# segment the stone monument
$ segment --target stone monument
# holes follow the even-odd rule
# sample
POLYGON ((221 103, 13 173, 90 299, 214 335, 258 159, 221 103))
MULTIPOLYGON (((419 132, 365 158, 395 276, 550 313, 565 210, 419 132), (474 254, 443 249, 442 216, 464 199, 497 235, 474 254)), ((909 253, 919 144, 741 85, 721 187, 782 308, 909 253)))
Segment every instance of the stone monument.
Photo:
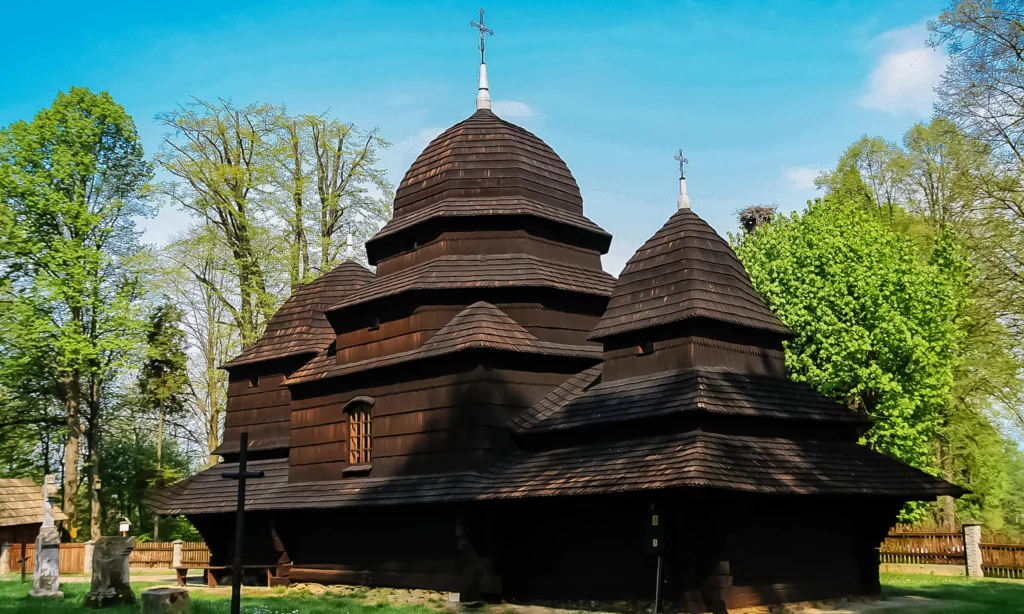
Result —
POLYGON ((135 537, 105 536, 95 541, 93 559, 91 588, 86 597, 84 605, 88 608, 102 608, 135 603, 135 597, 130 585, 129 557, 135 546, 135 537))
POLYGON ((60 584, 59 571, 60 537, 54 524, 53 509, 50 498, 57 495, 55 475, 45 475, 42 493, 43 497, 43 518, 40 531, 35 541, 35 550, 33 580, 33 587, 29 592, 30 597, 47 598, 62 598, 63 594, 59 589, 60 584))
POLYGON ((190 610, 190 598, 188 592, 183 588, 169 587, 147 589, 141 594, 142 610, 143 614, 188 614, 190 610))

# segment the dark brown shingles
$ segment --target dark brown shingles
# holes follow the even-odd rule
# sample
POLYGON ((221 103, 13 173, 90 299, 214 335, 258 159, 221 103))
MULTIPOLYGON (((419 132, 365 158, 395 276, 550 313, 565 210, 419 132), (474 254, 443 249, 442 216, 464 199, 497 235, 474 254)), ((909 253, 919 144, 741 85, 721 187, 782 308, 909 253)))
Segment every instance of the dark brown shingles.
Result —
POLYGON ((387 276, 375 278, 373 282, 352 293, 345 299, 327 310, 334 311, 379 300, 408 292, 444 289, 470 289, 539 287, 604 297, 611 293, 614 278, 602 270, 592 269, 551 261, 524 254, 498 254, 494 255, 449 255, 440 257, 387 276))
MULTIPOLYGON (((883 496, 922 500, 941 495, 961 495, 963 489, 854 443, 829 441, 794 441, 789 439, 728 435, 696 431, 653 438, 587 445, 540 451, 517 451, 485 473, 464 473, 376 478, 355 478, 325 482, 288 483, 286 458, 251 462, 251 470, 263 470, 267 477, 249 482, 245 506, 251 510, 302 509, 601 494, 685 488, 695 488, 763 494, 883 496)), ((223 463, 151 495, 146 503, 160 514, 224 513, 234 511, 236 484, 220 477, 220 472, 237 468, 235 463, 223 463)))
POLYGON ((595 425, 640 420, 686 412, 703 412, 731 415, 857 423, 869 423, 869 419, 845 408, 813 390, 809 385, 784 378, 732 372, 724 369, 703 368, 661 372, 595 384, 597 373, 580 379, 587 384, 568 391, 559 388, 540 401, 534 408, 515 419, 510 426, 517 432, 538 433, 565 430, 595 425))
POLYGON ((414 361, 424 360, 472 349, 488 349, 496 351, 599 360, 601 356, 601 348, 596 345, 576 345, 547 342, 539 340, 495 306, 482 300, 464 309, 429 339, 424 345, 417 349, 345 364, 338 364, 325 353, 301 368, 286 381, 287 385, 306 383, 414 361))
POLYGON ((489 474, 493 484, 479 498, 492 499, 593 494, 687 487, 710 488, 753 493, 813 495, 869 495, 927 499, 940 495, 957 496, 964 493, 963 489, 855 443, 830 441, 794 441, 788 439, 729 435, 695 431, 684 434, 612 443, 595 444, 537 452, 521 451, 500 462, 489 474))
POLYGON ((367 243, 368 253, 372 252, 374 243, 381 239, 392 236, 437 218, 483 217, 502 216, 521 216, 537 218, 573 227, 599 236, 605 252, 612 236, 583 215, 546 205, 523 198, 511 198, 491 197, 489 198, 456 198, 442 201, 391 220, 367 243))
POLYGON ((348 260, 321 277, 299 288, 278 310, 268 323, 264 334, 253 346, 221 367, 228 368, 269 360, 304 354, 316 354, 334 340, 335 334, 324 313, 326 309, 373 280, 374 274, 357 263, 348 260))
POLYGON ((562 159, 539 138, 522 128, 501 119, 489 110, 481 110, 453 126, 431 141, 407 171, 396 192, 394 204, 394 217, 400 218, 419 208, 454 198, 526 197, 582 215, 582 200, 577 183, 562 159))
POLYGON ((615 335, 677 322, 690 318, 705 318, 788 335, 792 333, 767 307, 757 295, 744 268, 728 244, 703 220, 689 209, 676 211, 661 229, 646 242, 627 263, 616 284, 606 312, 589 337, 593 340, 603 340, 615 335))

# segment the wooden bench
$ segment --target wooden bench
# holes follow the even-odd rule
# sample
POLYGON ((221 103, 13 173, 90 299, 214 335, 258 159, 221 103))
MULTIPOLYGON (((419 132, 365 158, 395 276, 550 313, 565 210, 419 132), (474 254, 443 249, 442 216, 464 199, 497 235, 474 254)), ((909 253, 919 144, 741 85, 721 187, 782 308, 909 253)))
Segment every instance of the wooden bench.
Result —
MULTIPOLYGON (((211 588, 218 588, 217 574, 211 572, 223 570, 230 570, 233 566, 220 566, 199 565, 195 566, 175 567, 177 586, 183 586, 186 584, 187 574, 189 570, 196 569, 202 570, 204 582, 211 588)), ((271 585, 277 565, 243 565, 243 576, 246 570, 263 570, 266 575, 267 586, 271 585)))

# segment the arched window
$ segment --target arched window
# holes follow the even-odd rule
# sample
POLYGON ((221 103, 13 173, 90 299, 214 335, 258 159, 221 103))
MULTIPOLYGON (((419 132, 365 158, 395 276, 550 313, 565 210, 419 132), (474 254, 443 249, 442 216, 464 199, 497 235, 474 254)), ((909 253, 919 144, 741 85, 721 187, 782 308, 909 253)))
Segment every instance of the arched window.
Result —
POLYGON ((372 423, 371 410, 373 403, 373 399, 366 397, 357 397, 346 404, 345 411, 348 415, 349 427, 349 465, 359 465, 371 463, 372 458, 372 423))

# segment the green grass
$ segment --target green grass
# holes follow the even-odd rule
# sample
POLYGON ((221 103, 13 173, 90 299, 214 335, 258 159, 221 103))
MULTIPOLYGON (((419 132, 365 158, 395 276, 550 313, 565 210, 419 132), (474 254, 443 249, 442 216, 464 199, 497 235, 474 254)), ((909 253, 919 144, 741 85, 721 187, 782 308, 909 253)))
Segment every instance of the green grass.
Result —
MULTIPOLYGON (((381 601, 371 602, 362 600, 358 595, 345 597, 332 594, 315 595, 297 590, 285 591, 263 591, 257 596, 248 596, 243 593, 242 612, 249 614, 437 614, 437 610, 418 605, 394 606, 381 601)), ((75 612, 79 613, 86 612, 82 604, 90 586, 85 583, 63 584, 60 589, 66 594, 62 601, 57 602, 32 599, 27 596, 31 583, 22 584, 18 581, 0 581, 0 614, 42 614, 75 612)), ((230 596, 226 591, 214 593, 192 591, 190 595, 192 602, 191 614, 228 614, 230 607, 230 596)), ((141 608, 138 604, 133 607, 108 608, 101 611, 105 614, 139 613, 141 608)), ((154 583, 132 583, 137 600, 142 592, 154 583)))
MULTIPOLYGON (((885 573, 881 577, 885 597, 911 596, 928 598, 939 602, 938 607, 912 611, 930 614, 1024 614, 1024 582, 989 580, 971 580, 967 578, 885 573)), ((277 589, 259 591, 258 595, 243 595, 243 613, 251 614, 437 614, 441 604, 396 606, 364 592, 356 592, 345 596, 329 593, 316 595, 305 591, 277 589)), ((27 598, 30 582, 24 585, 17 581, 0 581, 0 614, 39 614, 85 612, 82 604, 89 587, 86 583, 63 584, 65 599, 57 603, 27 598)), ((226 590, 213 593, 192 591, 192 614, 228 614, 230 598, 226 590)), ((102 610, 108 614, 138 613, 139 606, 102 610)), ((141 582, 132 584, 137 596, 154 583, 141 582)), ((876 614, 906 611, 897 609, 875 610, 876 614)))
POLYGON ((972 614, 976 613, 1009 614, 1024 614, 1024 583, 991 579, 974 580, 963 577, 886 573, 881 573, 884 596, 912 596, 932 599, 942 602, 938 607, 925 610, 928 614, 972 614))

